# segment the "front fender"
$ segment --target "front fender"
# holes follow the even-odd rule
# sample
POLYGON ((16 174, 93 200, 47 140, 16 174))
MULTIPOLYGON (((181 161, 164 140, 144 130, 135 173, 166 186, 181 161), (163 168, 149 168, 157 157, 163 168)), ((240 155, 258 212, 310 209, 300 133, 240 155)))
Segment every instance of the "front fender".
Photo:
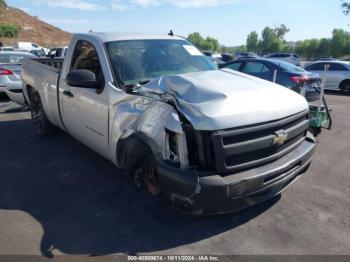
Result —
POLYGON ((112 147, 115 155, 114 158, 118 167, 125 167, 126 158, 134 158, 135 156, 128 156, 139 149, 130 150, 129 147, 134 147, 134 140, 136 139, 140 145, 140 143, 150 149, 153 155, 156 160, 166 159, 168 155, 167 149, 166 130, 168 130, 181 135, 184 135, 178 113, 171 105, 161 101, 150 100, 146 99, 137 99, 130 101, 126 101, 117 105, 114 110, 114 116, 112 126, 112 147))

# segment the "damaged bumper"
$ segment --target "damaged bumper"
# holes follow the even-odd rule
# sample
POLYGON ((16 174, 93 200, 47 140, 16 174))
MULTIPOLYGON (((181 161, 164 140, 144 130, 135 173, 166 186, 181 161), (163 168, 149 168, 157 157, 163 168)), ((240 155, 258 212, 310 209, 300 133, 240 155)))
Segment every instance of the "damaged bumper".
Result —
POLYGON ((312 136, 308 136, 300 146, 288 154, 278 160, 263 166, 242 172, 233 174, 229 174, 225 176, 217 174, 196 172, 191 170, 180 170, 163 163, 159 164, 157 168, 159 180, 164 193, 169 196, 173 206, 177 209, 183 212, 197 215, 208 214, 214 214, 234 212, 268 200, 279 194, 288 186, 299 177, 304 174, 309 167, 315 148, 315 141, 312 136))

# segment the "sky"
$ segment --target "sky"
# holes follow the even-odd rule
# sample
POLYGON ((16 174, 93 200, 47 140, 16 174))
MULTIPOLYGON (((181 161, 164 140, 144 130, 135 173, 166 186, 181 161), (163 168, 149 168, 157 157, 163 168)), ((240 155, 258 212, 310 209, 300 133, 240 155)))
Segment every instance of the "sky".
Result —
POLYGON ((294 41, 312 38, 330 37, 334 28, 341 28, 350 31, 350 16, 343 15, 341 8, 341 0, 38 0, 37 0, 7 0, 8 5, 21 9, 68 32, 86 32, 90 30, 101 32, 119 31, 124 32, 168 33, 171 28, 175 34, 185 36, 193 32, 198 32, 204 37, 209 36, 217 38, 221 44, 228 46, 236 46, 245 44, 247 35, 252 31, 256 31, 260 34, 265 25, 273 27, 283 23, 291 30, 286 37, 286 41, 294 41))

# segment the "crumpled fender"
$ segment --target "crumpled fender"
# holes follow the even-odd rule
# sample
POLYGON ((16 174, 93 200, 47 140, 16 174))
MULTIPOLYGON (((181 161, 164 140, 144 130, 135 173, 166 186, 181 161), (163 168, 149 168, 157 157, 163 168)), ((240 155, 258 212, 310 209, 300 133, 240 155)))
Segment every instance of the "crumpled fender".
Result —
POLYGON ((129 157, 128 154, 136 153, 139 149, 130 150, 129 147, 138 146, 141 144, 151 149, 153 156, 158 160, 165 159, 167 158, 166 133, 166 129, 179 134, 183 134, 181 123, 177 112, 174 107, 169 104, 162 101, 136 97, 135 99, 119 103, 115 107, 113 111, 113 118, 111 130, 112 153, 114 153, 115 164, 120 167, 126 167, 128 158, 135 158, 135 155, 129 157), (139 143, 135 144, 136 139, 139 143))

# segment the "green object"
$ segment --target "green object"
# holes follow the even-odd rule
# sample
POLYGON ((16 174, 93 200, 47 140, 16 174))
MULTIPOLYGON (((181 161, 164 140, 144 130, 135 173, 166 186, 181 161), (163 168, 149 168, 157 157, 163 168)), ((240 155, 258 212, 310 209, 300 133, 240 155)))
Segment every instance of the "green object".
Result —
POLYGON ((324 128, 329 129, 331 125, 331 121, 329 116, 329 112, 327 111, 325 106, 323 106, 320 108, 317 106, 310 106, 310 127, 315 128, 324 128))

